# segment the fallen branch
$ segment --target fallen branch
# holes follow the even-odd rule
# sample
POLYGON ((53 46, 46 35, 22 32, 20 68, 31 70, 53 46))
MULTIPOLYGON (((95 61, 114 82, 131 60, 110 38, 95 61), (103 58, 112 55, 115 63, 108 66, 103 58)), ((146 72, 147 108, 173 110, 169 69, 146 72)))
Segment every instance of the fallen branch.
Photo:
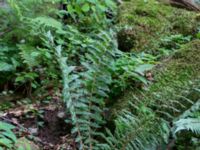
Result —
POLYGON ((197 2, 196 4, 194 0, 159 0, 166 3, 170 3, 172 5, 185 8, 190 9, 188 10, 200 11, 200 5, 197 4, 197 2))

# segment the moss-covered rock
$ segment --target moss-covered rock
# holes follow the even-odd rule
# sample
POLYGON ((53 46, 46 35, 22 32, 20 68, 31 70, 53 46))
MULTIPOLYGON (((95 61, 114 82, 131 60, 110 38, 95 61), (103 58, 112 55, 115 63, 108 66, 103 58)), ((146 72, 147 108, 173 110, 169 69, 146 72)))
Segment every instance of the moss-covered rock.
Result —
POLYGON ((126 51, 130 48, 136 50, 153 49, 157 49, 159 45, 160 39, 173 34, 183 34, 185 35, 193 33, 196 30, 198 22, 196 18, 197 13, 177 8, 160 3, 155 0, 150 0, 146 1, 142 0, 130 0, 125 2, 120 6, 119 12, 118 25, 124 27, 125 25, 127 29, 123 29, 118 35, 119 49, 126 51))
POLYGON ((195 40, 185 45, 169 60, 164 62, 159 68, 155 68, 153 72, 155 79, 155 83, 149 86, 148 90, 141 91, 129 90, 119 99, 117 104, 113 107, 112 111, 115 116, 121 110, 125 108, 129 108, 129 102, 138 103, 139 106, 140 101, 147 106, 152 108, 154 111, 154 105, 156 105, 155 111, 160 111, 165 112, 169 115, 176 116, 186 109, 191 106, 190 100, 196 101, 200 98, 200 94, 194 93, 193 89, 194 89, 200 86, 200 40, 195 40))

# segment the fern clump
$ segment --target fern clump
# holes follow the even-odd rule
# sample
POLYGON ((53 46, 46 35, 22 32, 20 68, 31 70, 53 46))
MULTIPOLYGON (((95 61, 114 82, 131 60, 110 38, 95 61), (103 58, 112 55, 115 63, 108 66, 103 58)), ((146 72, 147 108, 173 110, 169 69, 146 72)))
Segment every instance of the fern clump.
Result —
MULTIPOLYGON (((157 126, 154 122, 159 122, 159 120, 167 125, 165 129, 170 130, 170 124, 174 119, 180 115, 186 110, 192 106, 197 102, 199 98, 199 94, 195 92, 194 93, 195 89, 199 89, 199 71, 200 67, 198 62, 200 59, 199 55, 197 55, 199 50, 200 41, 196 40, 187 44, 178 51, 169 62, 159 69, 159 72, 154 70, 155 76, 155 81, 157 82, 150 86, 147 91, 135 91, 129 90, 121 100, 114 106, 112 111, 116 119, 117 120, 121 118, 127 118, 120 114, 126 109, 133 115, 139 120, 144 120, 143 124, 150 122, 150 126, 156 130, 152 131, 157 133, 157 129, 160 129, 160 122, 157 126), (137 110, 143 110, 144 107, 144 111, 154 116, 157 121, 146 118, 144 114, 141 116, 139 115, 137 110)), ((182 119, 176 122, 175 125, 177 130, 187 129, 191 129, 192 127, 187 126, 189 121, 191 121, 195 124, 193 130, 198 133, 198 129, 199 123, 198 119, 191 119, 182 119), (183 126, 184 123, 186 123, 184 127, 183 126)), ((128 131, 129 134, 143 127, 141 125, 137 125, 132 131, 128 131)), ((152 143, 162 143, 165 138, 156 138, 160 140, 153 141, 152 139, 152 143)), ((161 128, 161 132, 160 137, 164 136, 165 137, 170 133, 165 134, 165 130, 161 128)), ((116 124, 116 134, 121 134, 118 128, 123 125, 116 124)), ((140 141, 144 147, 144 145, 148 146, 148 143, 144 144, 141 139, 140 141)), ((151 135, 151 132, 145 132, 146 134, 151 135)), ((125 126, 128 120, 123 122, 125 126)), ((120 136, 124 136, 127 134, 125 133, 120 136)), ((134 142, 135 138, 131 141, 134 142)), ((129 147, 128 143, 126 146, 129 147)), ((134 146, 132 144, 132 149, 134 146)))

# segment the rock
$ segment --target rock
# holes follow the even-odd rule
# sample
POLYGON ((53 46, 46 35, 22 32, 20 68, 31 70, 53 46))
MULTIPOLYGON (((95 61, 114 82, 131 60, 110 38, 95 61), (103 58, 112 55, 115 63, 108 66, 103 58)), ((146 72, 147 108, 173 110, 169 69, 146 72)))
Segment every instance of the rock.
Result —
POLYGON ((33 135, 37 135, 38 133, 38 128, 29 128, 29 132, 33 135))
POLYGON ((135 45, 135 42, 134 42, 136 39, 136 35, 134 30, 132 29, 122 29, 119 33, 118 31, 117 37, 118 43, 118 47, 121 51, 125 52, 129 52, 131 51, 131 47, 132 49, 135 45))
POLYGON ((57 116, 58 118, 63 119, 66 117, 66 113, 64 112, 58 112, 57 116))

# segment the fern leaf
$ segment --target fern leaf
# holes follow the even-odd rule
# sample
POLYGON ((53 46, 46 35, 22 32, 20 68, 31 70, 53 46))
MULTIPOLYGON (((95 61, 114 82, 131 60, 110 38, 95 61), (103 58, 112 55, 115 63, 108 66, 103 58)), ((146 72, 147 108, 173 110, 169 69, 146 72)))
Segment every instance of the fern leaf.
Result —
POLYGON ((189 118, 185 119, 181 119, 177 121, 174 123, 175 127, 174 134, 175 134, 183 130, 187 130, 192 132, 196 134, 200 134, 200 119, 196 118, 189 118))
POLYGON ((6 71, 6 72, 9 71, 13 71, 14 70, 14 66, 5 62, 0 62, 0 72, 3 71, 3 72, 6 71))
POLYGON ((133 150, 131 149, 141 150, 148 149, 154 147, 163 141, 161 140, 165 141, 168 136, 169 132, 169 128, 166 126, 166 122, 162 120, 158 120, 152 116, 150 118, 150 116, 145 119, 138 116, 134 116, 131 112, 125 111, 115 120, 116 128, 116 129, 113 135, 109 130, 107 130, 108 136, 107 138, 106 136, 106 140, 109 146, 109 149, 122 150, 126 149, 127 150, 133 150), (156 126, 152 126, 153 123, 156 126), (163 139, 158 137, 162 137, 163 136, 163 139))
POLYGON ((32 22, 36 25, 38 24, 44 27, 48 27, 53 28, 57 30, 62 31, 62 26, 61 22, 60 22, 55 19, 48 16, 49 17, 42 16, 41 17, 37 17, 33 19, 32 18, 32 22))

